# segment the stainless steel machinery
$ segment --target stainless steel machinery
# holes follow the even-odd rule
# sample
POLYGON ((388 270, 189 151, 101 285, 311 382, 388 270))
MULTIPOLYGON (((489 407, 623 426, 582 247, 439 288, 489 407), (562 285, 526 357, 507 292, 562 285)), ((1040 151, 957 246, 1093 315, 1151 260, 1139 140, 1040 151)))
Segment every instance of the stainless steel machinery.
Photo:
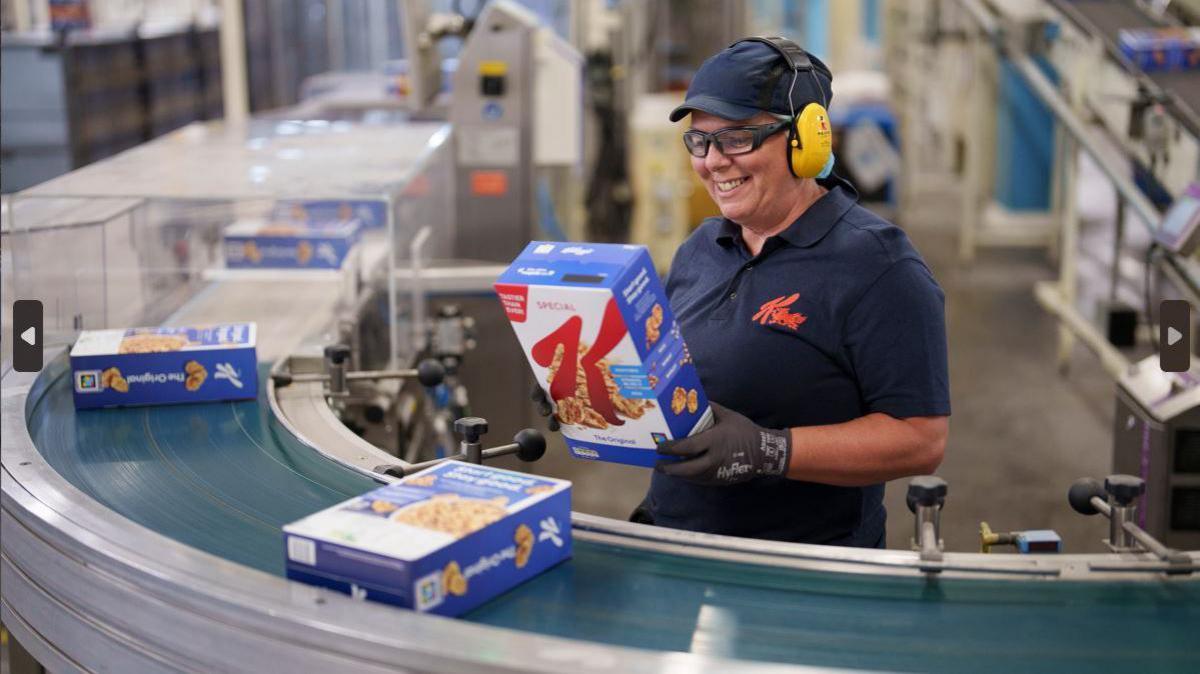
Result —
POLYGON ((1151 356, 1133 365, 1118 382, 1114 434, 1113 467, 1118 472, 1137 476, 1146 481, 1146 495, 1137 522, 1169 545, 1192 549, 1200 547, 1200 384, 1200 372, 1196 369, 1181 373, 1166 373, 1160 370, 1158 356, 1151 356))

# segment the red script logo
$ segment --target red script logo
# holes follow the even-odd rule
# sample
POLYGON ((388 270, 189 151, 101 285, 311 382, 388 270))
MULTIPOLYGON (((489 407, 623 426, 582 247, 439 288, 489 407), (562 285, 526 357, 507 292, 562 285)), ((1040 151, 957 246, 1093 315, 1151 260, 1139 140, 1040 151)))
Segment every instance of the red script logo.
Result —
POLYGON ((805 315, 793 312, 788 308, 798 300, 800 293, 794 293, 789 296, 780 296, 761 305, 757 313, 753 316, 752 320, 757 322, 761 325, 779 325, 790 329, 794 331, 808 319, 805 315))

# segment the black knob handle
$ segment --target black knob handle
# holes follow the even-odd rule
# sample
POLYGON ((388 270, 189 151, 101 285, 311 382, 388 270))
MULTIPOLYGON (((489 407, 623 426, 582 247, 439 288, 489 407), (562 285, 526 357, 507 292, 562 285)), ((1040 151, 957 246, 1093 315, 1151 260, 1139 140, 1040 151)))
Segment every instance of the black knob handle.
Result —
POLYGON ((363 410, 365 419, 372 424, 378 424, 382 422, 386 415, 388 407, 379 402, 372 401, 365 406, 363 410))
POLYGON ((910 512, 915 513, 917 506, 942 506, 948 491, 948 485, 944 479, 934 476, 917 476, 910 481, 906 497, 906 502, 910 512))
POLYGON ((488 431, 488 423, 486 419, 475 417, 464 417, 455 421, 454 426, 455 432, 463 438, 467 443, 478 443, 482 435, 488 431))
POLYGON ((1086 515, 1094 515, 1099 512, 1091 502, 1092 497, 1098 497, 1105 500, 1105 489, 1098 481, 1092 478, 1081 478, 1072 484, 1069 490, 1068 499, 1071 506, 1076 512, 1086 515))
POLYGON ((544 455, 546 447, 546 442, 544 436, 536 430, 531 428, 527 428, 518 432, 514 437, 514 441, 519 447, 517 454, 519 459, 526 462, 534 462, 540 459, 544 455))
POLYGON ((340 344, 325 346, 324 353, 325 359, 336 365, 344 364, 350 357, 351 351, 348 346, 340 344))
POLYGON ((417 377, 420 383, 426 387, 435 387, 442 383, 446 373, 445 368, 440 362, 434 359, 425 359, 420 362, 417 367, 417 377))
POLYGON ((1138 477, 1127 475, 1118 474, 1105 477, 1105 489, 1118 505, 1124 507, 1131 505, 1133 501, 1145 493, 1145 481, 1138 477))

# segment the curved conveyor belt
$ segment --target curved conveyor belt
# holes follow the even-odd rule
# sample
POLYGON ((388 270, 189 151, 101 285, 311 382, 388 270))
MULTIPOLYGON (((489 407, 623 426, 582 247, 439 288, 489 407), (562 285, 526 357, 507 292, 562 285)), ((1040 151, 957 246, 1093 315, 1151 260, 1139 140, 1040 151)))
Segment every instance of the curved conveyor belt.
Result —
MULTIPOLYGON (((1200 581, 1171 579, 1089 582, 1027 578, 1003 580, 837 573, 741 563, 577 539, 573 559, 465 616, 467 621, 594 642, 774 662, 877 669, 937 671, 1050 671, 1136 668, 1147 671, 1200 671, 1200 581)), ((66 362, 53 361, 32 387, 26 403, 26 419, 33 442, 49 464, 76 487, 122 516, 189 546, 278 576, 283 574, 281 525, 375 486, 373 482, 302 444, 273 417, 264 392, 253 402, 75 412, 66 362)))

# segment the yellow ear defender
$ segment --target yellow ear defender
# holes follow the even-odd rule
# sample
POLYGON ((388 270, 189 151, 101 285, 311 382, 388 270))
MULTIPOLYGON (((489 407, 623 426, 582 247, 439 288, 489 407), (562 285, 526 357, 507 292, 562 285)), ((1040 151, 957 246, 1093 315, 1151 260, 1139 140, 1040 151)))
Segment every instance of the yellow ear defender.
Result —
POLYGON ((832 152, 832 134, 827 112, 823 104, 811 103, 804 107, 799 116, 795 117, 789 136, 789 167, 794 176, 802 178, 813 178, 819 176, 825 168, 832 152))
MULTIPOLYGON (((822 177, 831 166, 832 150, 832 130, 825 104, 813 102, 806 105, 797 116, 792 107, 788 136, 787 160, 790 172, 798 178, 811 178, 822 177)), ((752 37, 739 41, 765 43, 781 55, 793 73, 788 95, 789 106, 791 106, 791 90, 795 85, 801 71, 807 71, 813 79, 824 100, 824 93, 816 76, 812 61, 808 54, 792 41, 781 37, 752 37)))

